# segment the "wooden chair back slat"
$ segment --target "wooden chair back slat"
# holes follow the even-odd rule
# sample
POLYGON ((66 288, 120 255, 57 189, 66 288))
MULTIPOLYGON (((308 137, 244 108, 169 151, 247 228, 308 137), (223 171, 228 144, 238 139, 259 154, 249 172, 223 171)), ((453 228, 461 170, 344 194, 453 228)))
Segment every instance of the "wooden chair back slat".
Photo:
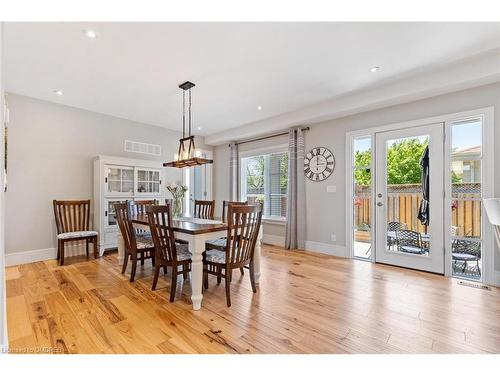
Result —
POLYGON ((177 262, 177 254, 174 234, 172 226, 172 215, 171 206, 168 204, 163 206, 147 206, 146 210, 147 210, 149 224, 152 237, 154 243, 157 260, 161 264, 177 262))
POLYGON ((195 200, 194 207, 194 211, 193 216, 197 218, 206 219, 214 219, 215 205, 215 200, 207 201, 209 200, 195 200))
POLYGON ((63 233, 81 231, 88 231, 90 224, 90 200, 64 201, 53 200, 53 208, 55 217, 57 233, 59 234, 63 233))
POLYGON ((248 205, 248 201, 225 201, 224 199, 222 209, 222 221, 225 223, 227 223, 227 210, 229 205, 248 205))
POLYGON ((134 200, 125 202, 128 204, 130 212, 134 214, 142 214, 146 213, 146 207, 152 205, 156 205, 157 201, 153 199, 154 200, 144 200, 138 201, 134 200))
POLYGON ((114 204, 115 212, 118 225, 126 248, 136 251, 137 249, 137 244, 133 224, 130 219, 128 207, 127 203, 118 203, 114 204))
POLYGON ((232 268, 241 264, 248 264, 253 257, 255 246, 260 228, 262 216, 262 207, 259 203, 258 205, 228 205, 228 225, 226 251, 226 265, 232 268))

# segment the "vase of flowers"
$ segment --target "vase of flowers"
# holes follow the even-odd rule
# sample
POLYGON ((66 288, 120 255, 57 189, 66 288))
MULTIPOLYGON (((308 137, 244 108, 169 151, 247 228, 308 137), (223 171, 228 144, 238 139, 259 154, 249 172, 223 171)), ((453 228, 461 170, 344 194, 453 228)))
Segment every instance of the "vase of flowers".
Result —
POLYGON ((180 184, 172 183, 167 185, 167 189, 171 194, 173 199, 172 212, 174 218, 178 218, 182 217, 182 211, 183 201, 185 193, 188 189, 187 186, 180 184))

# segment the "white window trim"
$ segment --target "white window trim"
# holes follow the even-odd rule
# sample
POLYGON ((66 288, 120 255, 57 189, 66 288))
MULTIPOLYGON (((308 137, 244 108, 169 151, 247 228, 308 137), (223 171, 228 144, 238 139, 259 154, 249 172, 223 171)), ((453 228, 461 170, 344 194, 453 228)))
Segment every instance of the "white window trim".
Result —
MULTIPOLYGON (((352 144, 353 139, 363 137, 372 137, 372 177, 376 174, 375 165, 373 164, 375 149, 373 142, 375 133, 436 123, 445 123, 445 147, 450 139, 449 127, 452 123, 469 118, 483 117, 483 165, 482 176, 485 188, 483 199, 494 197, 494 107, 490 106, 467 111, 441 115, 432 117, 385 125, 353 131, 346 133, 346 147, 345 184, 346 218, 345 226, 346 234, 346 256, 353 259, 353 242, 351 237, 352 229, 353 208, 351 203, 353 191, 352 186, 353 182, 351 170, 353 149, 352 144)), ((483 207, 482 214, 484 231, 483 240, 483 283, 491 285, 495 284, 494 256, 496 247, 493 241, 493 230, 487 218, 483 207)), ((451 277, 451 249, 446 245, 444 276, 451 277)), ((448 166, 450 162, 450 153, 446 152, 444 162, 448 166)), ((445 244, 450 242, 450 232, 445 230, 445 244)), ((375 249, 375 231, 372 231, 372 249, 375 249)), ((372 178, 372 202, 375 202, 373 183, 372 178)), ((445 203, 446 205, 450 196, 450 192, 445 192, 447 198, 445 203)), ((374 250, 370 261, 374 262, 374 250)), ((450 174, 447 167, 445 173, 450 174)), ((374 213, 372 209, 372 223, 374 213)), ((449 184, 445 184, 447 190, 449 184)))
MULTIPOLYGON (((279 153, 288 152, 288 144, 283 143, 281 144, 267 147, 263 147, 239 152, 240 180, 240 198, 242 201, 246 200, 246 168, 243 168, 243 159, 249 158, 257 156, 274 154, 279 153)), ((286 217, 270 216, 263 215, 262 221, 265 223, 281 225, 286 225, 286 217)))

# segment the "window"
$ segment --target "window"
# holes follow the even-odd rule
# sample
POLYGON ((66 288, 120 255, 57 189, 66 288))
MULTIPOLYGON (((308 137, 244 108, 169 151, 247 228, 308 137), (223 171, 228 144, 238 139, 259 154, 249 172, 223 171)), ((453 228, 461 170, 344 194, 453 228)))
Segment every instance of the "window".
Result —
POLYGON ((451 163, 450 167, 451 187, 451 224, 452 276, 481 281, 483 264, 482 263, 482 244, 483 240, 481 215, 482 209, 483 188, 482 179, 483 148, 482 135, 482 120, 479 118, 451 123, 451 163))
POLYGON ((257 202, 263 203, 264 207, 263 215, 265 218, 282 219, 286 218, 287 200, 288 170, 288 152, 279 152, 268 154, 242 158, 241 163, 242 191, 242 200, 247 200, 251 204, 257 202))

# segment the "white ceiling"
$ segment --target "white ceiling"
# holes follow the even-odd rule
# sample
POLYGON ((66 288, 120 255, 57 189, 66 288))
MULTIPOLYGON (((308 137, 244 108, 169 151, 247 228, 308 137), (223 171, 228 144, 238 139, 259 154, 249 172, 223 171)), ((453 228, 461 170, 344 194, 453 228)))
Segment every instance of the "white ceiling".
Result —
POLYGON ((196 134, 209 135, 299 109, 357 90, 361 90, 416 73, 442 67, 446 63, 468 57, 500 46, 500 23, 90 23, 6 23, 5 28, 5 78, 6 91, 177 130, 181 124, 181 91, 176 87, 186 79, 196 83, 193 93, 193 118, 196 134), (83 34, 84 29, 96 30, 98 37, 92 41, 83 34), (368 72, 371 66, 381 66, 380 72, 368 72), (65 93, 59 97, 52 92, 58 88, 65 93))

